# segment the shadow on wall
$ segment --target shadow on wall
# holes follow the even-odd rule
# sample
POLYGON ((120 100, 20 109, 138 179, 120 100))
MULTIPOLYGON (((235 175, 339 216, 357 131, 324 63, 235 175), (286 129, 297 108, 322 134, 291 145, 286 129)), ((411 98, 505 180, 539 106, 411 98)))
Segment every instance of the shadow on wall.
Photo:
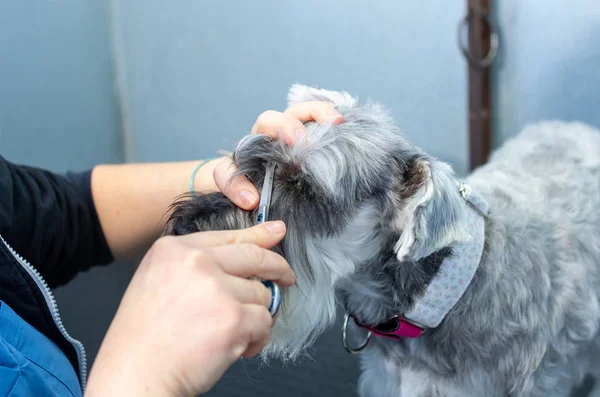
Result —
POLYGON ((540 70, 540 80, 547 83, 540 86, 538 118, 558 118, 566 120, 581 121, 600 127, 600 47, 599 43, 600 31, 600 20, 591 30, 585 32, 585 36, 580 39, 576 40, 577 45, 567 56, 562 58, 550 68, 540 70))
POLYGON ((569 121, 581 121, 600 128, 600 50, 598 39, 600 32, 600 3, 592 0, 575 0, 571 2, 553 0, 542 3, 530 1, 513 1, 497 2, 496 16, 501 41, 499 54, 493 70, 494 146, 498 146, 511 137, 517 135, 525 125, 543 120, 559 119, 569 121))

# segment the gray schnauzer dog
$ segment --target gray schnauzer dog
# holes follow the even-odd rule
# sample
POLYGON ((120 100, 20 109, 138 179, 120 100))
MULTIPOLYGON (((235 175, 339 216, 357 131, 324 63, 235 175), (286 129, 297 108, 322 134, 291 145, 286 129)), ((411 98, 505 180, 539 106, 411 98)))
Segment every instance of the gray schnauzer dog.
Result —
MULTIPOLYGON (((443 396, 448 397, 567 396, 586 374, 600 375, 600 132, 580 123, 546 122, 530 126, 492 155, 490 161, 461 182, 449 166, 414 146, 379 104, 361 104, 349 94, 294 84, 288 95, 289 104, 322 99, 335 105, 346 121, 339 125, 307 123, 308 134, 292 147, 262 135, 250 135, 241 140, 231 155, 240 172, 261 188, 268 164, 275 164, 270 217, 287 223, 287 237, 273 249, 287 259, 297 276, 297 284, 284 290, 281 312, 262 356, 294 361, 335 319, 338 301, 347 311, 346 324, 369 339, 362 346, 345 339, 349 352, 360 353, 362 373, 357 385, 361 397, 443 396)), ((256 212, 240 210, 219 192, 178 199, 169 217, 166 234, 178 235, 199 231, 245 228, 255 224, 256 212)))

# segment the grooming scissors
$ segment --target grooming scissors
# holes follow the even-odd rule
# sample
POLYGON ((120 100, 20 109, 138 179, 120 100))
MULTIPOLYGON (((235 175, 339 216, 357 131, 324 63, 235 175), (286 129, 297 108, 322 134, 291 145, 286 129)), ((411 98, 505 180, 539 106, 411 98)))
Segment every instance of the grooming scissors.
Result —
MULTIPOLYGON (((275 162, 267 165, 266 171, 260 198, 258 216, 257 214, 256 224, 260 224, 268 221, 269 211, 273 187, 274 173, 276 165, 275 162)), ((280 308, 282 299, 281 294, 281 290, 278 284, 268 280, 263 280, 262 282, 271 292, 271 303, 269 309, 270 315, 275 316, 280 308)))

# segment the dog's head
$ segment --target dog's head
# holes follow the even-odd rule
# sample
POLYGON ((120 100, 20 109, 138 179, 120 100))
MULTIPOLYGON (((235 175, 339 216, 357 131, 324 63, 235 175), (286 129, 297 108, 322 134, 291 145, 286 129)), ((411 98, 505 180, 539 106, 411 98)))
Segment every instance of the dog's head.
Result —
MULTIPOLYGON (((446 247, 465 236, 458 221, 463 210, 450 167, 420 151, 403 134, 381 106, 371 103, 361 105, 347 93, 295 85, 289 90, 289 104, 318 100, 331 102, 345 118, 341 125, 308 123, 306 136, 291 146, 263 135, 250 135, 241 140, 231 155, 240 172, 261 189, 267 165, 273 161, 276 165, 269 219, 283 220, 287 226, 287 236, 274 250, 287 258, 297 277, 297 284, 285 290, 281 312, 264 355, 275 355, 283 359, 297 357, 336 317, 336 288, 340 286, 345 294, 344 302, 366 323, 376 323, 407 308, 412 295, 422 289, 429 274, 436 271, 430 259, 446 247)), ((245 228, 254 224, 256 213, 239 209, 220 193, 211 193, 175 202, 165 233, 177 235, 200 231, 245 228)))

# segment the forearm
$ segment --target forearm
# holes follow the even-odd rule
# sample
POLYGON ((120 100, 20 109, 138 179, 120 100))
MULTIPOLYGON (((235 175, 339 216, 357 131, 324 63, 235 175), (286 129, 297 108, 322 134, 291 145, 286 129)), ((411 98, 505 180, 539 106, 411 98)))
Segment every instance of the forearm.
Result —
MULTIPOLYGON (((162 232, 166 214, 170 205, 181 195, 189 192, 189 181, 194 169, 203 160, 182 162, 109 165, 96 166, 92 174, 92 191, 97 212, 106 238, 112 253, 116 260, 124 260, 139 259, 162 232)), ((217 191, 213 178, 213 170, 222 159, 210 160, 197 171, 194 181, 194 189, 200 192, 217 191)))
POLYGON ((93 266, 108 264, 112 259, 95 211, 90 187, 90 172, 70 173, 66 175, 61 175, 39 168, 11 163, 0 156, 0 234, 15 250, 32 264, 42 275, 52 289, 69 281, 79 273, 93 266))

